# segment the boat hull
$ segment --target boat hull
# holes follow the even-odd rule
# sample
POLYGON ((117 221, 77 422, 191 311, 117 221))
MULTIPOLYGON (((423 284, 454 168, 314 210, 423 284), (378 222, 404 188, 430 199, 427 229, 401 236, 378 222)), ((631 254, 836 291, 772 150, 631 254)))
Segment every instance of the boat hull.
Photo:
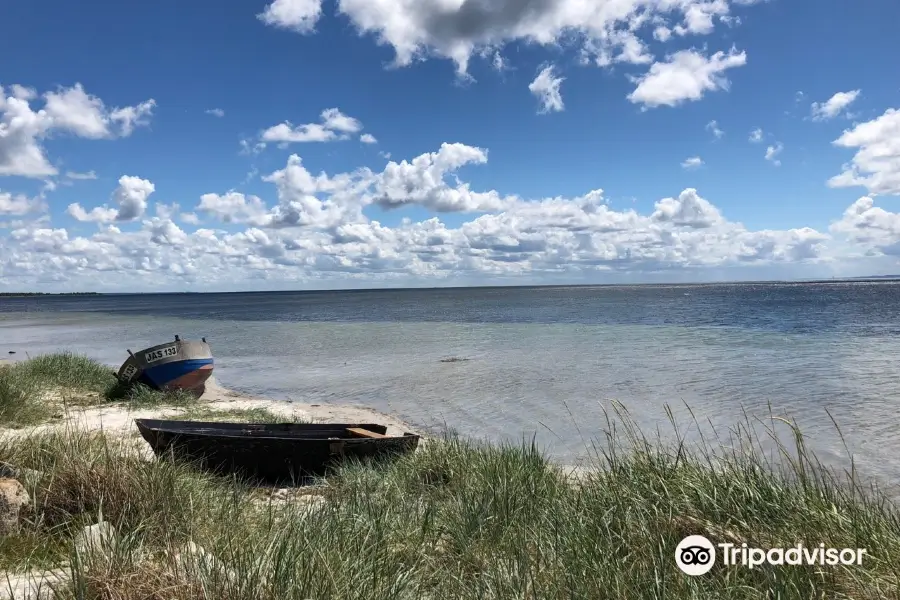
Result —
POLYGON ((192 462, 202 469, 221 474, 234 474, 246 479, 275 483, 298 482, 312 476, 322 476, 347 459, 382 459, 415 451, 420 436, 407 433, 401 436, 370 438, 353 436, 347 433, 348 428, 360 428, 384 436, 387 427, 375 424, 263 424, 217 423, 136 419, 136 425, 157 456, 192 462))
POLYGON ((151 387, 162 390, 173 390, 180 389, 192 391, 201 391, 212 374, 214 367, 214 361, 210 347, 205 341, 190 341, 177 339, 175 341, 151 347, 134 354, 123 364, 119 372, 119 379, 126 383, 140 382, 151 387))

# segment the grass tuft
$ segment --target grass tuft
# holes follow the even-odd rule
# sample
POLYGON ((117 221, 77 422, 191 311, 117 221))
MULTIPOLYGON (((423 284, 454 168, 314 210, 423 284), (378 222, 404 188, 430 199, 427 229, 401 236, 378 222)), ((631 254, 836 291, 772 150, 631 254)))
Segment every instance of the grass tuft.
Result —
POLYGON ((200 405, 194 405, 167 418, 179 420, 212 421, 226 421, 256 423, 303 423, 312 422, 308 419, 294 415, 285 415, 274 412, 264 407, 216 409, 200 405))
POLYGON ((90 406, 115 401, 124 401, 137 406, 155 406, 162 405, 187 406, 196 402, 196 396, 183 390, 159 391, 142 384, 126 385, 118 381, 114 370, 88 357, 67 352, 37 356, 25 361, 0 367, 0 422, 9 426, 23 426, 45 421, 64 405, 90 406))

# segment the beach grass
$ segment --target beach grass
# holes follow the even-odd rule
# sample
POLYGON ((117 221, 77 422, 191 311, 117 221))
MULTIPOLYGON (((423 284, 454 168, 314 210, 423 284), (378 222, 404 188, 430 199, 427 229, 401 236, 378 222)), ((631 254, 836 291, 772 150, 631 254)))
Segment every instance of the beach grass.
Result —
POLYGON ((186 408, 166 418, 181 420, 206 421, 228 421, 254 423, 306 423, 311 421, 307 418, 296 415, 286 415, 272 411, 264 407, 240 408, 229 408, 221 409, 197 404, 186 408))
POLYGON ((0 460, 40 471, 27 482, 35 502, 19 540, 0 554, 0 568, 25 568, 28 540, 44 538, 70 566, 71 582, 57 593, 62 598, 262 598, 432 599, 693 598, 728 599, 897 598, 900 579, 900 519, 896 507, 851 471, 841 474, 824 469, 806 450, 801 433, 775 417, 769 425, 788 427, 789 442, 775 436, 776 456, 767 455, 757 430, 744 423, 719 442, 690 447, 643 435, 621 414, 611 418, 596 445, 592 467, 575 480, 564 468, 547 459, 533 443, 491 445, 450 436, 430 441, 415 453, 384 464, 349 464, 310 490, 316 501, 260 502, 251 487, 233 479, 202 474, 189 465, 145 458, 140 443, 74 429, 40 433, 0 443, 0 460), (673 556, 680 539, 697 533, 714 541, 766 548, 802 544, 868 549, 862 565, 734 567, 716 564, 708 574, 690 578, 678 570, 673 556), (77 556, 65 545, 80 526, 102 517, 120 532, 111 550, 100 556, 77 556))
POLYGON ((66 405, 86 406, 121 401, 137 406, 157 406, 161 405, 184 406, 192 404, 196 400, 194 396, 181 390, 162 392, 141 384, 125 385, 119 382, 113 369, 85 356, 68 352, 35 356, 24 361, 0 366, 0 424, 8 426, 21 426, 39 423, 48 419, 66 405))

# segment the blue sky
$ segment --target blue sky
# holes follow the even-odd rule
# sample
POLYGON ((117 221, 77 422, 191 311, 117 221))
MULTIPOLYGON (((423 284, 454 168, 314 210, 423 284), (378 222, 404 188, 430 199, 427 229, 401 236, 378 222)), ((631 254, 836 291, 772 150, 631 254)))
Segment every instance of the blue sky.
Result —
POLYGON ((891 65, 900 52, 900 3, 827 0, 811 6, 789 1, 599 0, 586 9, 574 0, 544 0, 523 14, 517 1, 305 0, 224 4, 204 0, 131 5, 101 1, 81 5, 53 0, 48 3, 3 3, 0 18, 7 26, 0 46, 0 252, 0 289, 237 289, 486 283, 593 282, 813 277, 899 271, 900 120, 889 110, 900 107, 900 84, 891 65), (269 175, 286 169, 292 154, 306 175, 328 174, 315 185, 285 177, 279 187, 269 175), (286 141, 291 135, 325 141, 286 141))

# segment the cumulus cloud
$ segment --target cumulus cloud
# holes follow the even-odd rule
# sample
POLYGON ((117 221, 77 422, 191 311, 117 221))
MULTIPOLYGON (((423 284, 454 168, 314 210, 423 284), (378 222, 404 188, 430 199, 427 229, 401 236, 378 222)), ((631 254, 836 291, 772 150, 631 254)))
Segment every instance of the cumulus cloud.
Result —
POLYGON ((830 120, 838 116, 842 113, 859 97, 861 90, 857 89, 852 91, 835 93, 830 99, 823 103, 813 103, 811 106, 811 116, 813 120, 818 121, 830 120))
MULTIPOLYGON (((579 196, 525 199, 476 188, 462 178, 462 169, 487 163, 488 150, 455 142, 408 160, 391 161, 380 173, 364 168, 342 173, 311 172, 296 154, 281 168, 261 178, 273 187, 273 204, 258 196, 232 192, 203 194, 189 213, 180 213, 177 205, 156 203, 153 218, 146 215, 154 184, 136 177, 122 177, 109 207, 69 208, 74 217, 100 223, 93 235, 78 236, 46 221, 19 222, 0 233, 0 278, 24 286, 39 280, 114 282, 132 289, 164 286, 227 287, 261 278, 279 282, 352 281, 379 283, 398 276, 425 283, 451 277, 478 278, 551 275, 578 278, 602 272, 654 272, 692 268, 806 263, 827 260, 829 236, 809 228, 753 231, 734 221, 692 187, 658 201, 649 213, 612 208, 600 189, 579 196), (389 227, 373 219, 366 209, 376 205, 383 210, 415 206, 433 213, 416 221, 408 217, 389 227), (444 211, 457 213, 451 222, 442 220, 444 211), (116 225, 129 220, 127 231, 116 225)), ((847 212, 857 221, 885 231, 878 239, 879 248, 889 248, 894 225, 882 223, 868 205, 847 212)), ((832 226, 832 234, 845 237, 860 226, 832 226)))
POLYGON ((706 92, 727 91, 730 87, 730 83, 724 73, 728 69, 745 65, 747 61, 746 54, 733 48, 727 54, 720 51, 708 57, 695 50, 682 50, 668 56, 666 61, 653 63, 649 71, 644 75, 632 78, 638 86, 627 96, 630 101, 641 105, 643 109, 665 106, 673 107, 689 101, 699 101, 706 92))
POLYGON ((767 147, 765 155, 765 160, 772 162, 774 166, 781 166, 781 161, 776 157, 781 153, 783 149, 783 144, 780 142, 776 142, 775 144, 767 147))
POLYGON ((214 217, 225 223, 246 223, 257 225, 265 223, 268 210, 264 201, 256 196, 233 192, 220 195, 213 193, 208 193, 201 196, 201 200, 196 210, 200 212, 214 217))
POLYGON ((560 91, 560 87, 565 78, 557 77, 553 73, 555 68, 552 64, 541 69, 535 79, 529 84, 528 88, 531 93, 539 99, 541 104, 540 113, 557 112, 564 110, 564 106, 560 91))
POLYGON ((688 2, 684 12, 684 23, 674 26, 674 32, 681 37, 690 34, 708 35, 714 30, 714 19, 717 17, 729 24, 728 16, 731 8, 726 0, 714 0, 710 2, 688 2))
POLYGON ((681 163, 681 166, 686 169, 694 169, 698 168, 704 164, 704 162, 699 156, 695 156, 687 159, 681 163))
POLYGON ((118 108, 108 108, 100 98, 88 94, 79 82, 68 88, 64 87, 42 94, 43 107, 35 111, 31 104, 40 98, 35 90, 19 85, 11 85, 8 92, 0 86, 0 175, 15 175, 34 178, 41 178, 56 175, 58 171, 48 158, 42 142, 57 133, 68 134, 87 139, 111 139, 131 135, 136 127, 147 125, 156 101, 150 99, 133 106, 118 108))
MULTIPOLYGON (((594 2, 579 0, 541 0, 534 2, 515 0, 448 2, 444 0, 340 0, 336 10, 350 20, 360 34, 373 36, 377 42, 393 49, 395 66, 406 66, 418 59, 435 56, 452 60, 459 74, 466 74, 472 56, 489 56, 509 43, 523 42, 549 46, 574 46, 586 60, 602 66, 618 62, 643 64, 652 60, 639 36, 642 29, 653 28, 657 40, 666 41, 671 37, 673 29, 665 26, 667 18, 676 23, 674 30, 678 35, 704 35, 712 32, 716 19, 735 24, 735 20, 729 20, 732 5, 726 0, 598 0, 594 2)), ((293 30, 303 34, 311 32, 322 13, 322 0, 274 0, 259 17, 269 25, 293 30)))
POLYGON ((267 5, 262 13, 258 14, 257 18, 267 25, 293 31, 297 33, 304 34, 313 32, 316 24, 322 13, 321 0, 274 0, 271 4, 267 5))
POLYGON ((845 236, 851 241, 857 243, 867 250, 869 254, 882 254, 894 256, 900 256, 900 214, 887 211, 880 207, 875 206, 875 199, 871 196, 863 196, 846 209, 841 219, 831 224, 830 230, 845 236))
POLYGON ((447 183, 446 178, 460 168, 469 164, 483 164, 487 162, 487 150, 458 143, 450 144, 444 143, 438 152, 420 155, 411 161, 389 162, 375 182, 374 201, 385 208, 395 208, 411 204, 417 204, 438 212, 471 212, 500 210, 512 200, 500 196, 496 191, 473 192, 467 183, 457 182, 455 186, 447 183))
POLYGON ((0 216, 23 216, 32 213, 45 211, 48 208, 41 198, 31 198, 21 194, 14 195, 7 192, 0 191, 0 216))
POLYGON ((706 129, 711 132, 716 139, 719 139, 725 135, 725 132, 719 128, 719 126, 716 120, 712 120, 706 125, 706 129))
POLYGON ((872 120, 858 124, 850 130, 846 130, 833 144, 840 147, 857 149, 850 164, 844 166, 843 172, 831 178, 827 184, 832 187, 845 187, 862 186, 867 188, 870 193, 900 195, 900 109, 888 109, 884 114, 872 120))
POLYGON ((205 111, 205 113, 214 116, 218 118, 221 118, 225 116, 225 112, 223 109, 219 108, 212 108, 214 109, 209 109, 205 111))
POLYGON ((662 25, 655 27, 653 34, 653 38, 663 43, 668 41, 672 36, 672 31, 669 27, 662 25))
POLYGON ((763 130, 757 127, 753 129, 750 133, 749 138, 750 143, 758 143, 762 141, 764 134, 763 130))
POLYGON ((367 133, 363 133, 359 138, 362 143, 369 144, 377 144, 377 139, 372 135, 367 133))
POLYGON ((141 218, 146 211, 148 198, 155 190, 154 184, 149 181, 138 177, 125 175, 120 178, 117 187, 112 195, 112 200, 117 204, 117 208, 112 208, 105 205, 93 208, 89 211, 85 209, 78 203, 70 204, 67 209, 67 213, 78 221, 105 223, 134 221, 141 218))
POLYGON ((725 222, 717 208, 699 195, 696 189, 688 188, 681 193, 677 198, 665 198, 655 203, 655 209, 650 218, 657 221, 671 223, 675 225, 696 228, 708 228, 725 222))
POLYGON ((494 51, 492 59, 492 66, 495 71, 502 72, 508 70, 510 68, 505 60, 499 51, 494 51))
MULTIPOLYGON (((269 128, 262 132, 260 138, 263 145, 253 149, 254 153, 260 151, 267 142, 285 143, 324 142, 349 139, 349 134, 358 133, 362 128, 360 121, 344 114, 337 108, 329 108, 321 112, 321 123, 313 123, 296 126, 287 121, 269 128)), ((244 148, 250 150, 249 142, 244 141, 244 148)))

